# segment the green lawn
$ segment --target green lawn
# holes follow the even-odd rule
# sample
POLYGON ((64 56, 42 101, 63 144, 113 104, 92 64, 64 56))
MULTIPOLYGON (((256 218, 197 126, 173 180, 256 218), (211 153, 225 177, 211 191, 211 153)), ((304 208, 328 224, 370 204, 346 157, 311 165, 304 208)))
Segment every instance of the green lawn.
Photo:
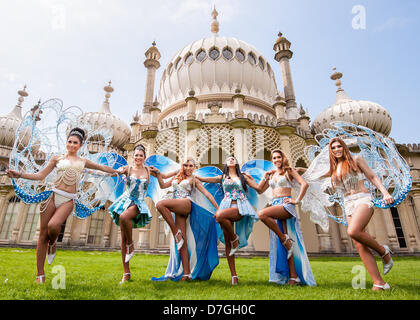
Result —
MULTIPOLYGON (((154 282, 149 279, 153 276, 161 276, 165 272, 168 256, 144 255, 136 254, 131 261, 132 281, 123 285, 118 285, 122 275, 121 258, 119 252, 81 251, 59 250, 52 267, 46 263, 47 282, 43 285, 35 284, 36 266, 34 249, 0 248, 0 299, 100 299, 140 299, 144 300, 161 299, 183 299, 190 300, 209 299, 244 300, 291 299, 295 300, 306 299, 411 299, 420 300, 420 257, 394 258, 394 269, 384 278, 392 287, 391 291, 373 292, 371 279, 366 273, 366 290, 356 290, 352 288, 352 279, 357 275, 352 273, 352 268, 357 265, 362 265, 358 258, 311 258, 310 261, 318 287, 303 287, 281 286, 268 283, 268 258, 237 258, 237 268, 240 284, 234 288, 230 286, 230 275, 225 257, 221 258, 219 264, 209 281, 195 281, 182 283, 168 282, 154 282), (57 274, 52 273, 53 266, 65 266, 66 276, 66 289, 53 289, 52 280, 57 274)), ((378 260, 379 269, 382 270, 382 263, 378 260)))

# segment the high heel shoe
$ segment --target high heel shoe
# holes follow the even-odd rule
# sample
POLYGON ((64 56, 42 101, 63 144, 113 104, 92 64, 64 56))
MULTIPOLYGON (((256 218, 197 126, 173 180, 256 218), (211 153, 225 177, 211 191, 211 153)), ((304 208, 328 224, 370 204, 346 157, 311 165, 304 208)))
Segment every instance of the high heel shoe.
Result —
POLYGON ((231 283, 231 285, 237 285, 238 283, 238 277, 239 276, 234 275, 236 276, 232 276, 231 283), (237 280, 236 282, 234 282, 234 278, 236 278, 237 280))
POLYGON ((133 256, 134 256, 135 250, 134 252, 134 246, 133 248, 133 250, 130 254, 129 252, 129 248, 134 245, 134 242, 129 245, 126 245, 126 251, 127 249, 125 257, 125 263, 128 263, 133 256))
POLYGON ((131 278, 131 273, 123 273, 123 277, 120 282, 120 284, 122 284, 129 281, 131 278), (128 276, 128 279, 124 278, 127 276, 128 276))
POLYGON ((177 232, 175 235, 175 240, 178 252, 181 249, 184 243, 184 239, 182 233, 182 232, 179 228, 177 232), (180 234, 181 236, 181 240, 178 241, 177 239, 177 235, 180 234))
POLYGON ((192 280, 192 275, 191 273, 189 274, 185 274, 181 277, 180 281, 187 281, 192 280))
POLYGON ((387 283, 383 284, 385 285, 381 285, 373 284, 373 287, 375 287, 379 288, 383 290, 390 290, 391 288, 389 284, 387 283))
POLYGON ((47 260, 49 265, 51 265, 55 258, 57 252, 57 248, 54 253, 51 254, 50 251, 55 244, 56 246, 57 241, 57 239, 52 245, 48 244, 47 260))
POLYGON ((382 256, 381 257, 383 265, 383 274, 385 275, 390 271, 393 266, 393 261, 391 255, 393 253, 389 248, 387 245, 383 245, 383 246, 385 250, 385 254, 382 256), (384 258, 387 254, 390 254, 390 260, 387 262, 389 263, 385 263, 384 258))
POLYGON ((45 283, 45 275, 40 275, 36 277, 36 280, 40 279, 38 280, 40 281, 36 282, 42 284, 45 283))
POLYGON ((289 260, 293 253, 294 246, 293 244, 294 240, 289 237, 288 234, 285 234, 286 239, 284 240, 286 241, 282 242, 282 245, 286 248, 287 252, 287 260, 289 260), (286 243, 289 239, 291 242, 291 247, 292 248, 288 249, 287 250, 286 243))
POLYGON ((289 278, 289 281, 295 281, 295 283, 293 284, 289 284, 292 285, 297 285, 301 284, 301 280, 298 278, 289 278))
POLYGON ((230 241, 231 245, 231 249, 229 255, 229 256, 233 256, 236 252, 237 251, 239 250, 239 236, 238 236, 232 241, 230 241), (233 246, 234 241, 235 242, 238 241, 238 245, 235 249, 233 246))

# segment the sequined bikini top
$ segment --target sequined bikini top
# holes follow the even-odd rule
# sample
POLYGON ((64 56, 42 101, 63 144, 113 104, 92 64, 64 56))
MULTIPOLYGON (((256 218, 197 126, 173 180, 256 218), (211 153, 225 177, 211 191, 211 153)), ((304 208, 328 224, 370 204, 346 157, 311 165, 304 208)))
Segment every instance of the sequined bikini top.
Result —
POLYGON ((82 176, 85 166, 85 160, 70 161, 69 159, 65 159, 63 155, 59 160, 56 165, 57 171, 57 179, 55 182, 55 186, 58 187, 62 181, 65 185, 71 186, 76 185, 76 188, 78 188, 78 184, 82 176))
POLYGON ((358 173, 354 172, 349 172, 341 181, 339 180, 338 182, 334 182, 334 186, 336 189, 340 189, 344 191, 344 193, 352 191, 360 189, 359 188, 359 182, 365 180, 365 177, 363 173, 359 172, 358 173))
POLYGON ((281 188, 292 188, 292 186, 289 181, 286 177, 285 175, 281 175, 275 182, 274 178, 271 178, 269 181, 269 185, 272 189, 281 188))
POLYGON ((236 199, 244 200, 246 197, 241 181, 239 177, 235 177, 235 178, 226 179, 222 179, 223 190, 224 192, 225 198, 229 198, 232 200, 238 200, 236 199))
POLYGON ((174 192, 174 196, 176 199, 181 198, 186 198, 191 196, 192 188, 188 179, 183 179, 179 184, 178 181, 174 179, 172 182, 172 187, 174 192))

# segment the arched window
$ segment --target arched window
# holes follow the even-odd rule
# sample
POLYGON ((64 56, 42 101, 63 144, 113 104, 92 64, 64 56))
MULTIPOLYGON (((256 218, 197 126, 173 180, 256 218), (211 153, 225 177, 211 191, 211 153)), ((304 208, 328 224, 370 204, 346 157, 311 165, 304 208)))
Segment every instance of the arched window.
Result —
POLYGON ((248 55, 248 61, 253 65, 257 64, 256 63, 256 60, 255 55, 251 52, 249 52, 248 55))
POLYGON ((9 239, 9 238, 11 234, 14 222, 16 217, 19 212, 20 199, 18 197, 14 196, 9 199, 9 201, 3 221, 0 231, 0 239, 9 239))
POLYGON ((218 49, 216 48, 212 48, 209 53, 210 58, 213 60, 217 60, 217 59, 220 55, 220 53, 218 49))
POLYGON ((399 243, 400 248, 405 248, 407 247, 403 229, 401 223, 399 215, 398 209, 394 207, 391 207, 390 209, 394 224, 395 230, 397 235, 397 239, 399 243))
POLYGON ((196 58, 197 60, 201 62, 206 58, 206 54, 205 50, 202 49, 197 53, 196 58))
POLYGON ((98 210, 98 212, 97 212, 91 216, 91 218, 88 236, 87 243, 89 244, 100 245, 102 241, 102 237, 104 228, 105 210, 98 210))
POLYGON ((187 65, 191 63, 192 63, 193 59, 193 55, 192 53, 188 53, 185 58, 185 64, 187 64, 187 65))
POLYGON ((235 54, 237 59, 241 62, 243 62, 245 60, 245 56, 244 52, 240 49, 236 50, 235 54))
POLYGON ((231 60, 233 56, 233 54, 230 48, 226 47, 227 48, 224 48, 222 52, 223 56, 226 60, 231 60))
POLYGON ((258 63, 258 64, 262 71, 263 69, 264 71, 264 64, 265 64, 263 59, 260 57, 259 56, 258 63))
POLYGON ((37 226, 39 218, 40 210, 40 205, 39 203, 37 204, 31 204, 29 207, 25 223, 24 228, 22 235, 21 240, 32 240, 34 236, 37 226))

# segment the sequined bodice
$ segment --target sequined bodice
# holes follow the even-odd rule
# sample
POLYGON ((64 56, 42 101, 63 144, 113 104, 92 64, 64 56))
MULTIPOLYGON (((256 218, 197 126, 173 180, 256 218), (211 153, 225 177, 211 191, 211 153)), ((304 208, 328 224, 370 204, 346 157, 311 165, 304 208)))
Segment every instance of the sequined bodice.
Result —
POLYGON ((285 175, 281 175, 283 176, 279 176, 275 181, 273 177, 269 181, 269 185, 272 189, 281 188, 292 188, 292 186, 288 180, 285 175))
POLYGON ((183 179, 179 184, 177 180, 173 180, 172 183, 172 185, 174 193, 174 197, 177 199, 181 198, 186 198, 191 196, 192 187, 191 187, 190 183, 187 179, 183 179))
POLYGON ((222 186, 223 184, 223 189, 225 196, 225 198, 229 198, 233 200, 241 199, 242 200, 246 198, 245 193, 243 188, 239 177, 236 177, 232 179, 223 179, 222 186))
POLYGON ((148 186, 148 179, 146 178, 142 178, 140 179, 132 175, 127 178, 127 187, 126 191, 128 194, 130 198, 136 198, 134 199, 144 200, 144 198, 147 192, 148 186))
POLYGON ((357 191, 361 188, 359 188, 360 182, 365 180, 365 177, 363 173, 360 173, 350 172, 340 181, 339 179, 338 183, 334 183, 334 188, 342 190, 343 194, 354 193, 352 192, 357 191))
POLYGON ((81 160, 73 161, 68 160, 70 159, 63 159, 63 158, 58 161, 56 165, 57 171, 57 179, 54 186, 58 187, 61 182, 68 186, 78 185, 84 170, 85 166, 85 161, 81 160))

